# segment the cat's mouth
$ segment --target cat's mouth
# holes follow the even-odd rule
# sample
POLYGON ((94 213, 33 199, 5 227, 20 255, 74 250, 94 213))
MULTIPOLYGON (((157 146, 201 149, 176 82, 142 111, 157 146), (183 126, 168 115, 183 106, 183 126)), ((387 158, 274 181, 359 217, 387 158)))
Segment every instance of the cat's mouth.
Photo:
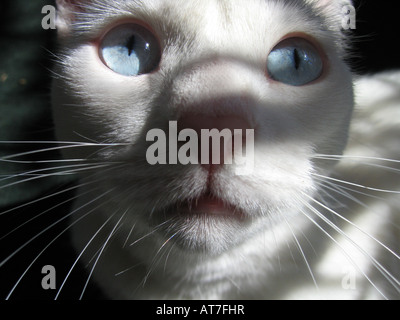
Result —
POLYGON ((243 219, 245 215, 243 211, 236 207, 226 202, 221 199, 211 195, 207 193, 199 198, 191 201, 185 206, 180 208, 178 212, 180 214, 187 214, 206 215, 218 218, 218 217, 225 218, 243 219))
POLYGON ((245 212, 241 209, 235 206, 220 198, 215 196, 208 192, 197 198, 183 202, 178 203, 171 206, 167 209, 167 212, 172 215, 181 217, 185 218, 198 217, 206 217, 218 219, 225 219, 244 220, 246 216, 245 212))
POLYGON ((186 252, 200 252, 210 254, 220 254, 243 240, 251 221, 245 211, 229 203, 229 202, 207 192, 192 200, 182 201, 171 206, 164 211, 164 215, 160 215, 159 218, 167 219, 163 223, 157 222, 162 226, 162 243, 172 242, 186 252))

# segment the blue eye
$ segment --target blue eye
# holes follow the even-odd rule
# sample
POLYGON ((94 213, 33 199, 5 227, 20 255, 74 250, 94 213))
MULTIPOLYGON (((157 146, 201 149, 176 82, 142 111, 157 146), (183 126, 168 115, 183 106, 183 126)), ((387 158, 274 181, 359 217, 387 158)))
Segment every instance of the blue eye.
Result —
POLYGON ((100 49, 100 55, 103 61, 109 68, 115 72, 125 76, 135 76, 152 72, 157 68, 161 58, 161 52, 158 41, 150 31, 143 27, 137 24, 125 24, 117 27, 108 32, 101 42, 100 49))
POLYGON ((305 85, 317 79, 321 76, 323 69, 323 64, 322 59, 317 50, 311 43, 301 38, 290 38, 285 40, 284 40, 274 48, 268 56, 267 65, 268 74, 273 79, 282 83, 294 86, 300 86, 305 85))

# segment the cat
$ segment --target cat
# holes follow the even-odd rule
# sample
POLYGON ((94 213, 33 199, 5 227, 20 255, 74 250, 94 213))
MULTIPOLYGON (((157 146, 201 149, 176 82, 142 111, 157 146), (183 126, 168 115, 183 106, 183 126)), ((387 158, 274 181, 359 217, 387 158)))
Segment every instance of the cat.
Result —
POLYGON ((357 79, 346 63, 349 41, 342 29, 342 8, 351 1, 299 0, 203 0, 199 1, 133 0, 57 0, 57 30, 60 47, 52 91, 52 99, 55 128, 64 158, 86 165, 79 170, 80 184, 74 207, 68 215, 77 260, 88 264, 89 276, 112 299, 400 299, 399 224, 400 215, 399 178, 399 128, 398 117, 400 74, 395 72, 357 79), (236 163, 150 164, 145 155, 156 141, 148 139, 148 133, 157 127, 168 135, 169 123, 177 121, 178 129, 191 129, 199 134, 202 129, 245 129, 254 131, 254 169, 246 174, 237 174, 236 163))

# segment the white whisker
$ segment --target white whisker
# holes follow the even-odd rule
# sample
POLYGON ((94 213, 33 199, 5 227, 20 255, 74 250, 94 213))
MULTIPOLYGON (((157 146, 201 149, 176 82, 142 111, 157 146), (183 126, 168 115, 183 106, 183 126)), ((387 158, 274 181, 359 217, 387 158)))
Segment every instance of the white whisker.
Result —
POLYGON ((317 290, 319 290, 319 286, 318 285, 315 277, 310 265, 304 252, 291 226, 285 217, 285 222, 291 232, 291 233, 300 252, 306 265, 312 279, 317 290))
POLYGON ((340 155, 331 155, 317 154, 312 157, 316 159, 329 160, 335 160, 333 161, 345 159, 346 160, 371 160, 388 162, 395 163, 400 163, 400 160, 384 158, 376 157, 360 156, 340 155))
POLYGON ((333 214, 337 217, 349 224, 365 235, 367 236, 381 246, 399 260, 400 260, 400 256, 380 241, 371 235, 360 228, 355 224, 335 211, 318 201, 306 194, 303 195, 305 196, 318 205, 327 210, 333 214))
POLYGON ((54 299, 55 300, 57 300, 65 284, 74 268, 86 250, 92 242, 100 232, 108 223, 115 215, 117 213, 114 213, 114 214, 110 216, 96 232, 87 243, 78 256, 69 270, 62 283, 54 299))
POLYGON ((172 239, 181 231, 178 231, 171 236, 163 243, 154 256, 151 263, 150 264, 149 269, 147 273, 144 277, 142 282, 142 286, 145 286, 146 283, 156 265, 158 264, 161 258, 160 256, 160 259, 157 259, 158 256, 162 250, 170 241, 172 239))
POLYGON ((165 259, 164 266, 164 274, 167 268, 167 264, 169 257, 171 253, 174 248, 175 244, 173 243, 170 248, 165 259))
POLYGON ((0 267, 1 267, 20 251, 40 236, 52 228, 56 225, 65 220, 83 208, 91 204, 110 193, 115 189, 112 189, 100 195, 94 199, 71 212, 44 229, 29 240, 22 245, 6 258, 2 261, 0 263, 0 267))
POLYGON ((128 242, 130 237, 131 237, 133 231, 136 225, 136 223, 134 223, 131 228, 125 241, 122 247, 125 248, 128 242))
POLYGON ((82 300, 84 294, 86 290, 93 273, 96 266, 104 250, 121 221, 124 217, 126 215, 127 211, 121 216, 121 217, 115 225, 103 245, 98 255, 90 272, 88 277, 81 294, 79 300, 82 300))
POLYGON ((44 144, 57 145, 54 147, 52 147, 34 150, 14 154, 0 158, 2 160, 7 160, 30 155, 48 152, 52 151, 56 151, 74 148, 79 148, 86 147, 84 148, 93 147, 105 147, 126 146, 130 146, 132 143, 96 143, 78 142, 56 141, 0 141, 0 144, 44 144))
MULTIPOLYGON (((54 173, 59 173, 59 175, 66 175, 73 174, 79 172, 83 170, 94 170, 100 168, 104 166, 109 166, 113 164, 107 163, 90 163, 88 164, 79 164, 64 166, 60 166, 50 167, 39 169, 9 175, 5 178, 0 179, 0 182, 3 181, 20 177, 41 177, 45 178, 50 174, 42 174, 49 171, 58 170, 62 170, 64 171, 58 171, 54 173), (69 170, 64 170, 65 169, 71 169, 69 170)), ((4 185, 0 187, 3 188, 14 185, 9 183, 8 185, 4 185)), ((17 184, 26 182, 26 180, 20 180, 17 184)), ((49 175, 53 175, 53 173, 49 175)))
MULTIPOLYGON (((24 226, 39 218, 45 214, 52 211, 57 208, 62 206, 67 203, 71 202, 78 198, 79 198, 80 195, 75 195, 75 196, 69 199, 63 201, 45 210, 31 218, 25 221, 17 227, 10 231, 6 234, 0 238, 0 240, 2 240, 8 236, 15 232, 24 226)), ((54 194, 35 200, 34 202, 38 202, 58 195, 67 192, 81 187, 82 186, 89 185, 95 183, 95 181, 91 182, 72 187, 54 194)), ((85 195, 91 193, 97 189, 100 189, 98 188, 93 188, 88 191, 81 193, 81 195, 85 195)), ((32 204, 32 202, 19 206, 21 208, 30 204, 32 204)), ((18 208, 14 208, 10 210, 15 210, 18 208)))
MULTIPOLYGON (((92 165, 81 168, 62 171, 57 172, 38 175, 18 181, 14 182, 1 186, 0 185, 0 190, 6 188, 20 184, 32 181, 51 177, 58 176, 70 175, 74 175, 78 172, 92 170, 108 167, 110 165, 106 164, 101 164, 103 165, 98 165, 92 166, 92 165)), ((47 169, 50 170, 54 170, 53 168, 51 169, 47 169)), ((69 166, 65 168, 70 168, 70 166, 69 166)))
MULTIPOLYGON (((56 225, 65 220, 81 209, 94 202, 112 191, 108 191, 103 194, 99 196, 95 199, 84 205, 78 208, 56 221, 26 242, 5 259, 0 263, 0 267, 1 267, 20 251, 41 235, 48 231, 56 225)), ((33 265, 44 252, 63 234, 67 231, 73 226, 85 217, 94 211, 93 209, 77 219, 66 228, 62 231, 45 246, 45 247, 34 259, 25 270, 15 284, 7 296, 5 300, 9 300, 16 288, 23 278, 33 265)))
MULTIPOLYGON (((373 257, 344 232, 341 229, 328 219, 316 209, 310 205, 308 207, 312 207, 314 213, 335 230, 340 234, 344 236, 357 250, 365 255, 386 279, 393 285, 396 290, 400 292, 400 281, 398 280, 389 272, 373 257)), ((374 237, 366 232, 350 221, 324 205, 311 197, 305 194, 304 195, 320 206, 329 211, 355 228, 374 241, 380 245, 398 259, 400 258, 396 253, 374 237)))
POLYGON ((47 164, 60 163, 79 162, 83 162, 87 160, 85 159, 65 159, 45 160, 39 160, 33 161, 23 160, 19 160, 1 159, 0 157, 0 162, 8 163, 21 164, 47 164))
MULTIPOLYGON (((337 184, 337 183, 320 178, 316 177, 315 179, 321 187, 322 188, 327 189, 333 192, 353 201, 353 202, 358 204, 366 208, 368 207, 367 205, 355 197, 351 195, 348 191, 370 198, 382 201, 386 200, 385 199, 381 197, 368 193, 357 190, 356 190, 352 188, 337 184)), ((331 197, 335 200, 332 195, 329 196, 331 197)))
POLYGON ((364 186, 359 184, 354 183, 343 180, 337 179, 332 177, 326 176, 321 175, 316 173, 312 173, 312 175, 317 176, 317 177, 329 180, 336 182, 345 184, 363 189, 370 190, 368 191, 373 191, 385 193, 400 194, 400 191, 389 190, 376 188, 364 186))
MULTIPOLYGON (((383 298, 387 300, 387 298, 372 281, 368 276, 359 266, 340 244, 337 240, 334 239, 332 235, 331 235, 306 213, 302 210, 301 209, 301 213, 308 219, 330 239, 335 243, 344 255, 348 260, 364 277, 377 291, 383 298)), ((330 226, 342 234, 347 237, 341 230, 337 230, 338 228, 330 221, 324 217, 321 213, 308 203, 304 201, 304 205, 307 207, 313 212, 330 226)))
POLYGON ((157 231, 165 225, 169 223, 172 220, 170 219, 165 221, 159 225, 155 227, 154 228, 154 229, 145 235, 136 240, 129 245, 129 246, 133 246, 141 241, 146 238, 157 232, 157 231))

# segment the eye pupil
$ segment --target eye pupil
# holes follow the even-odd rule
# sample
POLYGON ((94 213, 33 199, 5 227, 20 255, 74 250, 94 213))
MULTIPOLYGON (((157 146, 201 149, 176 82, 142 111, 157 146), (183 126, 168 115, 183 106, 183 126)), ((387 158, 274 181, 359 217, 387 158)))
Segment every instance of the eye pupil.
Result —
POLYGON ((126 43, 126 47, 128 48, 128 55, 131 56, 135 45, 135 36, 131 36, 128 40, 127 45, 126 43))
POLYGON ((293 53, 294 55, 294 57, 295 69, 298 70, 300 65, 300 57, 297 49, 295 48, 293 53))

